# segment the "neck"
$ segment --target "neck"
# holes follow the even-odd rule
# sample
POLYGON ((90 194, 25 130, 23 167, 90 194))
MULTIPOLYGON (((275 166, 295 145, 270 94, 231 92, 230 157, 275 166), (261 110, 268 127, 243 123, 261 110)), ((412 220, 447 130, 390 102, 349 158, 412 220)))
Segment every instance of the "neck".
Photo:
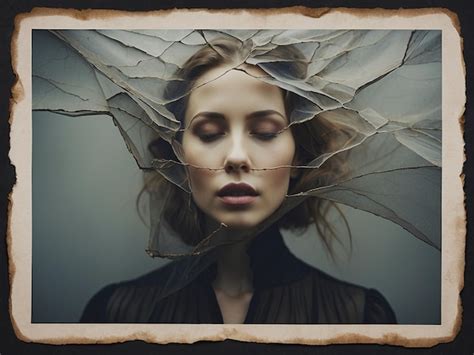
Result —
POLYGON ((222 246, 220 250, 217 261, 217 273, 213 285, 214 289, 221 291, 229 296, 236 297, 253 291, 252 280, 252 272, 250 266, 250 258, 246 251, 247 247, 248 241, 222 246))

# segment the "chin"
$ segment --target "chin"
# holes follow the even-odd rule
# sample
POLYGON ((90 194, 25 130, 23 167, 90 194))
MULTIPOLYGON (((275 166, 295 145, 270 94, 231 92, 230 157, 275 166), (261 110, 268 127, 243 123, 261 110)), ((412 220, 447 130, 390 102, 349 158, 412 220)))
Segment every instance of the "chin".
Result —
POLYGON ((248 229, 253 228, 259 225, 265 218, 258 218, 255 214, 251 214, 247 215, 222 216, 219 220, 223 223, 228 227, 233 229, 240 230, 248 229))
POLYGON ((237 230, 242 230, 249 229, 255 227, 259 224, 259 222, 249 221, 241 221, 229 220, 227 221, 225 220, 221 222, 223 223, 228 227, 237 230))

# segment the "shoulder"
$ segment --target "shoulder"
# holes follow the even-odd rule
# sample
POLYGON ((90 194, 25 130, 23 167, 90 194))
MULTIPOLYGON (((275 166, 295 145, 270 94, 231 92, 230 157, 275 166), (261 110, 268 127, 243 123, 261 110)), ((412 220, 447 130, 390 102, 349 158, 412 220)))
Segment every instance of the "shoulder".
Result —
POLYGON ((150 313, 149 310, 143 309, 143 305, 152 306, 154 299, 165 297, 162 293, 166 290, 164 286, 172 273, 176 269, 175 267, 178 262, 173 262, 163 267, 131 280, 110 284, 104 287, 99 291, 90 299, 85 308, 79 322, 86 323, 134 322, 147 322, 146 316, 150 313))
POLYGON ((348 282, 340 280, 323 272, 315 268, 311 268, 308 277, 311 281, 314 303, 317 308, 316 313, 319 319, 317 323, 340 323, 389 324, 396 323, 396 319, 395 314, 390 305, 381 293, 374 289, 368 288, 348 282))

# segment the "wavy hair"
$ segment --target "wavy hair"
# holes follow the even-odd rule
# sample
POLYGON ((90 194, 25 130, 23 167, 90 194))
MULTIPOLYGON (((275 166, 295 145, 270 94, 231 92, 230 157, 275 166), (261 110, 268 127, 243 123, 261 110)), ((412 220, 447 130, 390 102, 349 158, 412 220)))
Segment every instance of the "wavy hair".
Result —
MULTIPOLYGON (((242 43, 236 40, 221 38, 213 41, 190 57, 176 74, 178 81, 170 82, 165 91, 166 98, 180 98, 166 105, 166 108, 174 114, 176 118, 183 122, 188 98, 187 94, 194 86, 198 78, 213 68, 220 66, 239 64, 242 59, 242 43)), ((145 180, 145 184, 137 200, 145 193, 167 194, 162 218, 179 234, 186 244, 195 245, 204 238, 205 222, 204 214, 194 203, 189 193, 170 182, 157 172, 147 172, 145 180)), ((323 153, 339 150, 340 135, 350 137, 351 133, 348 128, 332 123, 327 118, 315 117, 313 119, 289 125, 296 145, 296 160, 299 165, 306 165, 323 153)), ((350 235, 346 219, 337 206, 329 201, 310 196, 307 199, 287 213, 276 222, 280 228, 304 231, 313 222, 332 257, 332 240, 339 240, 334 228, 328 220, 328 214, 332 206, 338 210, 350 235)), ((339 153, 324 162, 319 168, 309 169, 301 169, 297 177, 290 179, 288 194, 300 193, 328 183, 347 174, 344 162, 344 153, 339 153)), ((283 75, 293 79, 305 79, 307 71, 307 61, 299 50, 293 46, 289 45, 269 49, 268 54, 281 59, 280 65, 284 66, 283 75)), ((149 148, 155 157, 163 159, 178 160, 167 143, 159 139, 150 144, 149 148)), ((287 117, 298 107, 299 95, 282 89, 287 117)), ((269 67, 275 63, 268 63, 269 67)))

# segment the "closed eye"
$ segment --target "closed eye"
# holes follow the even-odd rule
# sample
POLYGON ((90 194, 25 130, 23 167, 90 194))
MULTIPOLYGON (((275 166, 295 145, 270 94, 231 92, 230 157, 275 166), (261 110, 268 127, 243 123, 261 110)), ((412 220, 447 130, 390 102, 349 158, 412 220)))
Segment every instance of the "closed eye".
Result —
POLYGON ((214 142, 226 134, 222 132, 217 132, 215 133, 201 133, 197 135, 202 142, 207 143, 214 142))
POLYGON ((280 114, 273 111, 266 111, 258 112, 253 114, 252 118, 249 119, 249 131, 250 135, 261 141, 269 141, 275 139, 281 133, 284 128, 286 123, 283 119, 280 114))
POLYGON ((221 115, 213 113, 208 113, 204 114, 201 114, 192 122, 191 129, 194 135, 199 138, 202 142, 207 143, 213 142, 217 140, 222 136, 226 135, 227 130, 227 124, 225 120, 221 115))
POLYGON ((254 133, 250 133, 250 135, 255 137, 260 140, 264 141, 268 141, 273 139, 277 137, 278 133, 279 132, 252 132, 254 133))

